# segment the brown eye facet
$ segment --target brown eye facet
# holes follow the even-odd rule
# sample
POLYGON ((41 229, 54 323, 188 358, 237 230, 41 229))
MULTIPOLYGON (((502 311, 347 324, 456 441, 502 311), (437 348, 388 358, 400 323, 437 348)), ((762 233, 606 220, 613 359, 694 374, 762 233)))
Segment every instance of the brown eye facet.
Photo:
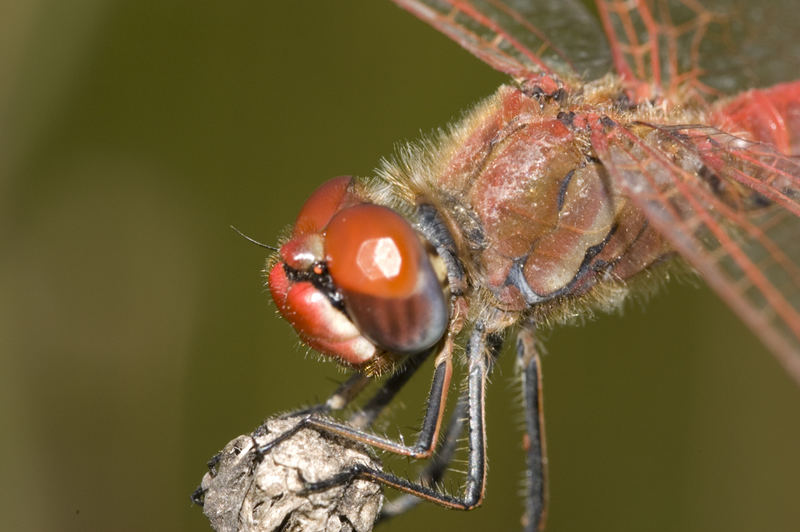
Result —
POLYGON ((345 307, 360 331, 379 346, 389 351, 401 353, 419 352, 432 346, 441 338, 447 326, 448 312, 444 294, 426 252, 415 232, 405 220, 391 209, 371 204, 362 204, 341 210, 330 220, 325 233, 325 253, 331 277, 344 296, 345 307))

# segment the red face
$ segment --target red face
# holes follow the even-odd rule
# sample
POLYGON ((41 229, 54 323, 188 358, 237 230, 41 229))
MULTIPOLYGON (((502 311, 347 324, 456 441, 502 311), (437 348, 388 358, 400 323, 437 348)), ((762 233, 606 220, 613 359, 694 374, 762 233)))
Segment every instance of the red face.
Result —
POLYGON ((352 194, 350 177, 339 177, 329 181, 316 190, 303 206, 296 220, 291 239, 280 249, 281 261, 273 267, 269 275, 269 288, 279 310, 309 346, 348 365, 358 366, 370 363, 381 352, 411 354, 430 348, 443 336, 448 324, 448 306, 442 287, 426 250, 415 231, 404 218, 388 208, 360 201, 352 194))

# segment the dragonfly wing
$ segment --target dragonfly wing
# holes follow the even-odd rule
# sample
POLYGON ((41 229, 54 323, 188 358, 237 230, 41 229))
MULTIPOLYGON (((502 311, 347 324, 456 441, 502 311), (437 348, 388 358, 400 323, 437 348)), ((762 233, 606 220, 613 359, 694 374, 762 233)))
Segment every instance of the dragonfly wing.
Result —
POLYGON ((558 78, 558 74, 600 76, 610 69, 610 58, 607 43, 598 19, 577 0, 544 1, 528 0, 392 0, 397 4, 446 35, 489 65, 516 78, 528 79, 543 75, 558 78), (539 28, 548 28, 546 33, 539 28))
MULTIPOLYGON (((793 0, 776 0, 757 5, 748 0, 646 0, 597 0, 596 4, 607 38, 616 71, 626 82, 647 84, 651 81, 668 96, 676 95, 680 89, 692 88, 701 97, 728 93, 748 87, 763 86, 792 79, 800 69, 800 41, 786 37, 800 32, 800 17, 786 16, 797 8, 793 0)), ((645 100, 652 96, 645 91, 641 93, 645 100)))
POLYGON ((605 132, 595 129, 592 134, 593 147, 614 181, 645 214, 654 226, 775 354, 787 371, 800 384, 800 159, 783 155, 769 145, 745 140, 709 127, 681 126, 659 126, 637 123, 629 126, 613 125, 605 132))
POLYGON ((638 100, 650 100, 653 96, 650 86, 657 87, 669 97, 675 95, 679 89, 689 86, 701 92, 710 92, 709 88, 702 84, 699 79, 703 72, 700 60, 709 33, 723 24, 724 16, 706 8, 696 0, 667 0, 656 3, 651 0, 597 0, 596 4, 611 51, 615 69, 622 79, 633 91, 633 96, 638 100))
MULTIPOLYGON (((746 0, 596 0, 592 11, 584 6, 590 2, 575 0, 392 0, 397 4, 433 26, 491 66, 516 78, 530 78, 541 74, 565 74, 594 79, 614 70, 634 86, 652 84, 669 96, 682 87, 691 87, 703 98, 755 86, 764 86, 792 79, 800 69, 800 40, 790 38, 800 32, 800 17, 790 16, 796 9, 796 0, 772 0, 756 5, 746 0)), ((643 100, 655 96, 647 89, 638 93, 643 100)))

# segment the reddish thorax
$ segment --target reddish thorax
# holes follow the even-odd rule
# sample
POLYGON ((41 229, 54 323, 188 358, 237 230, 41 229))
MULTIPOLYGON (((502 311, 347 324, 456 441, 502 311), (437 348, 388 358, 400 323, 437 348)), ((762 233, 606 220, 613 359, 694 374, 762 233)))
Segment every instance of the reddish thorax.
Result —
MULTIPOLYGON (((537 302, 584 294, 613 269, 615 279, 622 281, 638 273, 664 254, 666 249, 661 240, 648 232, 644 218, 622 197, 586 148, 590 122, 598 122, 597 117, 575 104, 571 115, 564 112, 564 102, 546 94, 535 97, 520 88, 505 86, 466 122, 458 148, 444 151, 451 154, 438 183, 445 196, 460 199, 454 206, 440 200, 444 214, 455 228, 466 227, 478 220, 483 241, 469 241, 470 235, 460 235, 460 242, 472 262, 467 269, 480 277, 471 281, 487 288, 496 296, 495 304, 504 310, 521 311, 537 302), (514 268, 519 268, 530 291, 510 281, 514 268)), ((606 101, 606 107, 610 113, 614 105, 606 101)))

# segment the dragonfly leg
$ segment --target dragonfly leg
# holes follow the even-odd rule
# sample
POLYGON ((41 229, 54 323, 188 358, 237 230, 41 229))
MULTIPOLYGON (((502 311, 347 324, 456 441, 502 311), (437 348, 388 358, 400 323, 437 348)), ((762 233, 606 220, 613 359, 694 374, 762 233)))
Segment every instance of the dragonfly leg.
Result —
MULTIPOLYGON (((369 401, 350 418, 350 423, 361 428, 370 426, 374 421, 419 368, 427 359, 432 351, 425 351, 409 357, 404 363, 381 387, 369 401)), ((360 373, 355 373, 337 388, 325 402, 284 414, 280 418, 287 418, 313 414, 326 414, 344 409, 373 381, 373 377, 360 373)))
MULTIPOLYGON (((393 453, 418 458, 430 457, 436 444, 443 415, 452 372, 452 339, 448 336, 444 341, 436 359, 432 384, 427 403, 426 413, 415 444, 410 445, 366 432, 356 427, 317 416, 313 413, 306 416, 293 427, 258 449, 259 454, 266 453, 304 428, 313 428, 376 447, 393 453)), ((390 379, 387 383, 366 406, 360 419, 357 413, 354 421, 360 426, 369 425, 411 376, 404 373, 416 371, 416 367, 411 367, 395 379, 390 379)))
POLYGON ((547 492, 546 476, 547 464, 542 399, 541 362, 537 351, 533 324, 524 325, 518 334, 516 347, 517 353, 517 367, 521 374, 525 409, 526 433, 524 442, 526 454, 528 476, 527 478, 526 513, 523 518, 524 530, 528 532, 543 530, 546 516, 547 492))
POLYGON ((282 419, 313 414, 325 414, 343 409, 354 399, 355 399, 372 380, 372 377, 357 372, 341 384, 337 388, 324 403, 321 403, 289 412, 280 416, 282 419))
POLYGON ((399 370, 392 374, 376 393, 357 411, 352 414, 348 420, 348 424, 356 428, 365 429, 371 426, 384 410, 394 399, 399 392, 427 359, 432 351, 427 351, 410 357, 399 370))
MULTIPOLYGON (((426 485, 434 485, 441 481, 448 469, 455 453, 465 425, 468 405, 467 394, 462 392, 454 409, 450 416, 450 420, 442 443, 437 449, 434 455, 418 477, 418 483, 426 485)), ((420 503, 422 499, 412 495, 406 494, 386 502, 383 506, 379 520, 386 520, 406 512, 420 503)))
POLYGON ((467 396, 467 414, 469 454, 467 475, 463 495, 459 497, 442 492, 421 483, 413 481, 363 465, 357 465, 343 472, 321 482, 309 483, 306 487, 306 492, 320 491, 349 481, 356 477, 373 480, 407 493, 453 509, 469 510, 478 506, 483 501, 486 471, 485 418, 485 385, 493 362, 499 352, 503 339, 501 334, 487 332, 483 323, 479 322, 475 326, 471 334, 467 348, 468 367, 466 392, 467 396))

